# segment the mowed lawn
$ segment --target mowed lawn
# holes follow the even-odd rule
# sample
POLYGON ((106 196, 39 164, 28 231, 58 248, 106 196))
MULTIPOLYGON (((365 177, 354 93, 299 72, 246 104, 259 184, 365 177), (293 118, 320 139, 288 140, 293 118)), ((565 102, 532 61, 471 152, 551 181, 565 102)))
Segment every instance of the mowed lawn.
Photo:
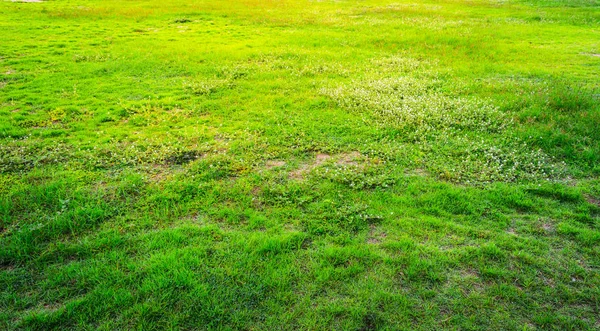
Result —
POLYGON ((97 0, 50 0, 42 2, 0 1, 0 329, 115 330, 189 329, 208 330, 587 330, 600 329, 600 4, 599 0, 97 0))

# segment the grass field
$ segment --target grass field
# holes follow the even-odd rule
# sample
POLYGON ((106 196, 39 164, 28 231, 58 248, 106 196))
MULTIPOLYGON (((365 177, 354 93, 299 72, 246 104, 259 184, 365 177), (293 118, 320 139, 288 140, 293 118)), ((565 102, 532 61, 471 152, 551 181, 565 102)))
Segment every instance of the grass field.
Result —
POLYGON ((397 330, 407 329, 513 330, 600 330, 600 0, 133 0, 56 0, 34 3, 0 1, 0 329, 68 329, 397 330))

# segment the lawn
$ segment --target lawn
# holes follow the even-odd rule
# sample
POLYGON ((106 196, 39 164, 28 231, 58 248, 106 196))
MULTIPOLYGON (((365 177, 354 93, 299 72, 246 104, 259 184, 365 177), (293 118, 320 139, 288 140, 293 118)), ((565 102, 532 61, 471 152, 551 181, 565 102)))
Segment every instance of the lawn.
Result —
POLYGON ((368 330, 592 330, 600 328, 600 1, 594 0, 86 0, 50 0, 42 2, 0 1, 0 329, 65 329, 368 330))

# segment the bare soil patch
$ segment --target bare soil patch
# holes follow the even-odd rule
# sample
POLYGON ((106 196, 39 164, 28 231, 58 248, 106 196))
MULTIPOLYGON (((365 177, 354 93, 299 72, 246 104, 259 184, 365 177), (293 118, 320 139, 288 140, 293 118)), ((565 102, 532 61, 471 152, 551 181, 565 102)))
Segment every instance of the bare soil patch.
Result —
POLYGON ((377 244, 381 243, 383 239, 387 238, 387 233, 380 231, 377 230, 377 226, 372 224, 370 227, 369 235, 367 241, 367 243, 372 244, 377 244))
POLYGON ((600 198, 598 198, 591 196, 587 196, 585 197, 587 202, 594 205, 598 207, 600 207, 600 198))
POLYGON ((358 165, 358 161, 361 157, 361 153, 355 151, 354 152, 346 153, 341 154, 337 156, 336 164, 339 165, 350 165, 354 166, 358 165))
POLYGON ((313 161, 306 163, 302 164, 299 168, 289 173, 289 179, 301 179, 313 169, 322 165, 331 160, 333 165, 344 167, 358 167, 364 164, 364 157, 360 152, 356 151, 345 153, 341 153, 333 155, 322 153, 316 155, 313 161))
POLYGON ((331 155, 327 154, 320 153, 315 156, 315 160, 309 163, 306 163, 302 165, 297 169, 289 173, 289 178, 298 180, 303 178, 311 170, 327 161, 327 160, 331 159, 331 155))
POLYGON ((268 169, 278 168, 283 166, 287 163, 286 162, 279 160, 270 160, 266 162, 265 167, 268 169))

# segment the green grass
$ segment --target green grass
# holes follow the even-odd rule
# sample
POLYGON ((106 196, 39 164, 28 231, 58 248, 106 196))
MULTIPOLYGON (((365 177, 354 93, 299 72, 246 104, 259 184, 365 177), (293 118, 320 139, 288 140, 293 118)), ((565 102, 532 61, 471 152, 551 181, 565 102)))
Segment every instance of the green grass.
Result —
POLYGON ((207 329, 280 330, 471 329, 475 330, 600 329, 600 3, 596 0, 426 0, 260 1, 57 0, 38 3, 0 2, 0 329, 207 329))

